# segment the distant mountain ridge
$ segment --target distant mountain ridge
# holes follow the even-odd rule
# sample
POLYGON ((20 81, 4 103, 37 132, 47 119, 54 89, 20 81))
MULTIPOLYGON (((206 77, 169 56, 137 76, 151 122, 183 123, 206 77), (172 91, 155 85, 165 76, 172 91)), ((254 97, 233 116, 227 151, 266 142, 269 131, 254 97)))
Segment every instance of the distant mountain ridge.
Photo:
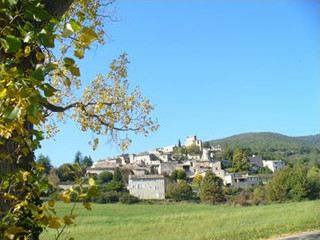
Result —
POLYGON ((233 146, 238 145, 242 147, 248 147, 252 149, 258 149, 262 150, 272 149, 276 150, 289 149, 297 149, 303 146, 314 147, 319 147, 320 143, 320 134, 306 136, 292 137, 284 135, 278 133, 266 132, 257 132, 255 133, 245 133, 232 136, 225 138, 215 140, 207 141, 212 145, 220 145, 222 146, 226 144, 233 146))

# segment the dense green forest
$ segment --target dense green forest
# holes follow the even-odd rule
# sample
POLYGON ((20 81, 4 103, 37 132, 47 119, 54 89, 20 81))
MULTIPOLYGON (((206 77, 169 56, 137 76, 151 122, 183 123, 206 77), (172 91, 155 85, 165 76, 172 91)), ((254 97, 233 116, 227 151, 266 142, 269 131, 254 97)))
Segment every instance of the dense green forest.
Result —
POLYGON ((220 145, 226 147, 235 148, 236 146, 250 150, 250 153, 255 154, 261 155, 265 159, 275 159, 284 160, 288 164, 293 165, 302 164, 306 164, 312 166, 320 166, 320 153, 319 149, 320 143, 320 134, 308 136, 295 137, 291 137, 283 135, 277 133, 265 132, 259 133, 246 133, 233 136, 221 139, 208 141, 211 146, 220 145))

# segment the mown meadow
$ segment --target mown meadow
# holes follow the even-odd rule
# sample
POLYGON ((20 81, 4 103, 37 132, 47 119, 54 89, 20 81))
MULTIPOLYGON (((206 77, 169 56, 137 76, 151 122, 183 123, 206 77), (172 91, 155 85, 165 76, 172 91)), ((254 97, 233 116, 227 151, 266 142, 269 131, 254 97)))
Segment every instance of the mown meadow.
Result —
MULTIPOLYGON (((281 204, 276 204, 261 206, 242 207, 224 206, 215 206, 195 204, 136 204, 132 205, 116 204, 92 204, 92 211, 86 211, 80 203, 76 208, 77 219, 76 217, 77 226, 66 229, 61 239, 68 239, 72 237, 78 240, 94 240, 115 239, 120 240, 124 239, 137 240, 155 240, 188 239, 201 240, 226 239, 235 240, 264 239, 285 234, 310 230, 315 229, 319 229, 320 213, 320 201, 307 201, 305 202, 296 202, 281 204)), ((68 204, 57 203, 57 208, 60 214, 67 214, 72 206, 68 204)), ((42 234, 41 240, 45 240, 54 239, 55 230, 48 230, 42 234)))

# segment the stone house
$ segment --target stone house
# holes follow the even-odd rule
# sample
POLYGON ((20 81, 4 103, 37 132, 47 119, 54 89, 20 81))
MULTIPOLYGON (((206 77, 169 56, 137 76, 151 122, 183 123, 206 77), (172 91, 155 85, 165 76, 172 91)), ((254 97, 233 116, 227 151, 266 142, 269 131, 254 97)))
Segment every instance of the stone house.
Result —
POLYGON ((139 198, 140 199, 165 199, 165 186, 164 177, 161 175, 139 175, 141 176, 134 175, 130 175, 129 178, 129 182, 128 187, 130 194, 139 198))
POLYGON ((166 173, 166 174, 170 175, 173 170, 178 169, 178 162, 164 162, 160 164, 158 170, 158 174, 162 174, 166 173))
POLYGON ((140 154, 133 154, 129 156, 130 162, 131 164, 144 165, 158 165, 160 164, 160 160, 159 159, 155 154, 151 153, 144 153, 140 154))
POLYGON ((253 156, 247 157, 249 161, 250 164, 259 168, 263 167, 263 160, 261 156, 255 155, 251 155, 253 156))
POLYGON ((197 139, 198 138, 194 135, 192 136, 188 136, 186 140, 185 146, 187 147, 193 145, 195 145, 199 147, 201 151, 202 149, 202 141, 197 139))
POLYGON ((231 187, 237 187, 244 188, 256 185, 260 183, 260 178, 256 176, 251 176, 247 174, 245 175, 240 174, 236 173, 228 173, 230 174, 226 174, 223 180, 224 184, 225 185, 231 187))
POLYGON ((280 160, 263 160, 263 167, 267 167, 268 168, 273 172, 275 172, 275 171, 285 167, 286 166, 284 162, 280 160))
POLYGON ((171 146, 167 146, 160 149, 163 153, 171 153, 175 150, 176 146, 177 145, 169 145, 171 146))
POLYGON ((107 167, 94 167, 88 168, 86 172, 89 173, 93 174, 98 175, 103 172, 106 171, 111 172, 113 174, 117 166, 111 166, 107 167))
POLYGON ((92 168, 101 168, 117 166, 121 166, 123 164, 123 160, 120 158, 109 158, 111 159, 106 159, 100 160, 96 162, 95 161, 91 167, 92 168))

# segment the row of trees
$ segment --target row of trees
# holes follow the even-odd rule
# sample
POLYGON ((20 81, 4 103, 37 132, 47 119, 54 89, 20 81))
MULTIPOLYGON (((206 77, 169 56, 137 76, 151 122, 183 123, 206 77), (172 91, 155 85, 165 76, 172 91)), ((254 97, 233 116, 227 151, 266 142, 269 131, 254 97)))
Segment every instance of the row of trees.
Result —
POLYGON ((320 168, 320 163, 319 159, 320 155, 320 148, 308 146, 301 144, 295 147, 289 144, 284 147, 270 148, 257 147, 256 145, 264 144, 257 141, 257 143, 253 143, 249 145, 255 148, 251 149, 248 145, 242 145, 230 146, 229 144, 225 144, 221 152, 216 154, 215 157, 219 159, 233 161, 235 156, 238 155, 240 148, 248 156, 254 155, 259 155, 263 157, 263 159, 276 160, 282 159, 287 165, 293 166, 298 165, 307 165, 311 167, 315 166, 320 168))
POLYGON ((44 174, 48 176, 49 180, 53 178, 55 176, 59 179, 52 182, 55 186, 59 182, 75 182, 76 176, 81 176, 82 178, 85 174, 88 167, 92 166, 93 162, 93 161, 90 156, 85 156, 83 157, 81 152, 79 150, 75 155, 73 162, 74 163, 67 163, 63 164, 57 168, 55 169, 51 163, 50 157, 42 154, 39 155, 36 161, 39 164, 44 167, 44 174))
POLYGON ((187 179, 177 180, 176 182, 169 184, 167 191, 166 196, 176 201, 187 200, 195 200, 199 199, 203 202, 207 203, 214 204, 226 201, 228 204, 249 205, 253 205, 266 204, 272 202, 300 201, 307 199, 312 200, 320 198, 320 169, 316 167, 299 166, 291 167, 289 166, 276 172, 272 178, 267 183, 263 185, 262 184, 244 189, 238 188, 223 187, 222 180, 211 172, 207 172, 205 176, 197 175, 193 180, 192 184, 188 184, 187 179))
POLYGON ((272 202, 286 202, 290 201, 313 200, 320 198, 320 169, 315 167, 309 168, 305 166, 296 166, 292 168, 289 167, 282 169, 275 173, 274 177, 265 185, 261 185, 244 189, 236 188, 230 189, 232 188, 226 189, 227 202, 230 204, 235 205, 235 204, 244 206, 266 204, 272 202))
POLYGON ((207 172, 203 178, 199 178, 195 179, 195 183, 200 186, 200 192, 198 197, 197 193, 193 191, 192 186, 188 184, 186 180, 182 179, 178 179, 177 181, 170 184, 167 189, 166 196, 167 197, 177 201, 196 199, 199 197, 202 202, 212 204, 216 204, 225 201, 223 189, 223 184, 222 180, 211 172, 207 172))

